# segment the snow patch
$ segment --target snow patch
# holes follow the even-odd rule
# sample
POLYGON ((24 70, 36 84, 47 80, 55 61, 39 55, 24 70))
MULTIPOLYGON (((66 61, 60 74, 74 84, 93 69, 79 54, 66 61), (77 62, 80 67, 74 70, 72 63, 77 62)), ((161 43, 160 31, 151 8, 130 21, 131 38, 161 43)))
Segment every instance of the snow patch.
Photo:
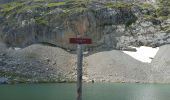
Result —
POLYGON ((20 50, 22 48, 16 48, 15 46, 14 50, 20 50))
POLYGON ((134 48, 138 51, 134 52, 130 51, 122 51, 125 53, 138 60, 142 62, 149 63, 151 63, 152 59, 154 58, 157 53, 159 49, 159 47, 155 48, 143 46, 142 46, 138 48, 136 47, 132 47, 134 48))

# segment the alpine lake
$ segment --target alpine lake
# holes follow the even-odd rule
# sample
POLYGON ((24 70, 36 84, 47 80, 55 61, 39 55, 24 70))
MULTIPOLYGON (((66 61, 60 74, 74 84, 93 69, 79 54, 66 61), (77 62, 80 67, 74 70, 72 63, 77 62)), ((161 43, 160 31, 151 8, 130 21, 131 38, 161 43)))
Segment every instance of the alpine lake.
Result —
MULTIPOLYGON (((83 83, 83 100, 170 100, 170 84, 150 84, 130 83, 83 83)), ((55 83, 51 84, 26 84, 6 85, 0 85, 0 100, 76 100, 76 84, 74 83, 55 83)))

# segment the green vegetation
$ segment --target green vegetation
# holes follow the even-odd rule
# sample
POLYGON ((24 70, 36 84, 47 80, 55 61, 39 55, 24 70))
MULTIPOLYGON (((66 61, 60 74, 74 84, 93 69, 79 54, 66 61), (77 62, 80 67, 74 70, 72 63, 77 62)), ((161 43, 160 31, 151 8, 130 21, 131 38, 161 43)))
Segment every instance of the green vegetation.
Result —
POLYGON ((168 26, 163 27, 163 30, 168 33, 170 33, 170 25, 166 25, 168 26))
POLYGON ((56 2, 49 0, 50 1, 42 0, 31 0, 33 1, 32 3, 24 2, 13 2, 2 5, 1 4, 0 11, 0 12, 4 14, 4 16, 10 15, 11 16, 16 14, 25 13, 28 11, 31 11, 37 13, 41 13, 41 10, 47 13, 51 11, 52 10, 56 10, 52 7, 64 6, 65 4, 65 6, 66 7, 62 8, 64 12, 63 13, 62 15, 69 15, 82 12, 86 10, 86 7, 89 2, 90 4, 90 1, 88 0, 68 0, 61 2, 56 2), (52 8, 54 9, 51 9, 52 8), (45 9, 47 10, 44 10, 45 9))
POLYGON ((92 2, 89 0, 68 0, 65 4, 68 6, 64 8, 63 9, 64 12, 59 15, 62 17, 68 16, 66 17, 76 14, 80 14, 86 12, 88 10, 87 5, 92 2))
POLYGON ((80 7, 78 8, 74 7, 76 8, 69 9, 65 9, 63 13, 60 14, 60 17, 67 17, 75 14, 79 14, 84 12, 88 10, 87 8, 80 7))
POLYGON ((141 3, 139 4, 138 4, 141 9, 145 10, 154 9, 153 5, 148 3, 141 3))
POLYGON ((20 8, 24 5, 24 3, 18 2, 11 2, 13 3, 9 3, 1 5, 2 10, 1 8, 0 12, 1 12, 5 15, 9 15, 11 13, 15 13, 13 12, 20 8))
POLYGON ((141 3, 137 5, 137 7, 138 5, 141 10, 142 10, 143 16, 144 19, 149 21, 150 20, 157 18, 156 17, 156 10, 154 6, 148 3, 141 3))
POLYGON ((35 20, 36 23, 40 25, 46 25, 44 26, 48 25, 48 22, 45 18, 41 17, 36 17, 35 20))
POLYGON ((170 18, 170 4, 169 0, 159 0, 159 5, 158 3, 159 8, 157 10, 157 15, 164 19, 166 19, 170 18))
POLYGON ((163 21, 168 19, 169 17, 170 19, 170 16, 159 16, 159 20, 163 21))
POLYGON ((23 6, 22 9, 19 9, 14 12, 16 13, 11 13, 11 15, 14 14, 12 15, 16 14, 19 14, 24 13, 28 11, 31 11, 32 12, 36 9, 42 9, 43 7, 43 5, 39 4, 41 5, 33 5, 27 6, 23 6))
POLYGON ((32 0, 35 2, 42 3, 40 2, 49 1, 47 0, 32 0))
POLYGON ((52 7, 65 5, 67 3, 65 2, 54 2, 52 3, 48 3, 47 7, 52 7))
POLYGON ((2 9, 2 11, 6 12, 4 11, 10 11, 14 9, 19 6, 23 5, 23 3, 19 2, 13 2, 9 3, 1 5, 2 9))
POLYGON ((157 18, 152 15, 146 15, 148 14, 144 15, 143 14, 143 18, 148 21, 150 21, 154 19, 155 19, 157 18))
POLYGON ((169 5, 168 7, 164 4, 166 0, 164 1, 160 0, 158 6, 158 8, 155 7, 151 4, 146 3, 142 3, 138 4, 138 5, 143 12, 142 11, 143 15, 143 19, 149 21, 153 22, 153 25, 155 21, 160 21, 158 23, 161 21, 167 20, 169 17, 170 11, 169 7, 170 9, 169 5))
MULTIPOLYGON (((56 16, 63 17, 68 17, 73 15, 77 16, 77 15, 81 14, 90 10, 91 11, 90 7, 89 7, 93 0, 67 0, 60 2, 55 2, 52 0, 32 0, 29 2, 23 2, 25 1, 19 2, 13 2, 5 4, 0 5, 0 12, 1 16, 5 16, 7 18, 13 20, 9 22, 11 26, 12 25, 17 25, 17 18, 15 18, 15 15, 24 14, 26 14, 27 15, 23 17, 26 17, 25 20, 30 20, 28 19, 34 18, 36 23, 39 25, 47 26, 49 23, 46 18, 50 17, 49 15, 54 13, 50 13, 53 11, 55 12, 56 16), (61 11, 57 12, 58 8, 61 11)), ((104 5, 104 8, 123 9, 127 10, 131 10, 131 8, 137 5, 142 11, 144 20, 153 21, 158 20, 163 21, 169 18, 170 18, 170 4, 169 0, 159 0, 158 8, 155 8, 152 4, 146 3, 134 4, 122 2, 119 1, 115 3, 111 2, 104 3, 101 5, 104 5)), ((137 19, 132 19, 125 22, 126 27, 128 27, 133 23, 135 23, 137 19)), ((94 13, 96 13, 95 10, 94 13)))
POLYGON ((132 5, 133 4, 121 2, 115 2, 117 3, 108 2, 110 3, 106 3, 105 6, 109 8, 124 9, 122 8, 127 9, 131 9, 132 5))
POLYGON ((136 22, 137 18, 133 18, 135 19, 127 20, 129 21, 125 22, 125 26, 126 28, 130 26, 131 25, 136 22))

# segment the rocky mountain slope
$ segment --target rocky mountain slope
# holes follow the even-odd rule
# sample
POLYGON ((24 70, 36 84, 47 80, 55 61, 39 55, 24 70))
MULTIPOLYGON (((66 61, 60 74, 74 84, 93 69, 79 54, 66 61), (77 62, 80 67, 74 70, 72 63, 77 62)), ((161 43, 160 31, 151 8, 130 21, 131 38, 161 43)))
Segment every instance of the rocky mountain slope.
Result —
MULTIPOLYGON (((37 83, 46 82, 76 82, 76 55, 65 51, 65 50, 55 47, 48 46, 40 44, 35 44, 30 46, 23 49, 17 50, 9 49, 5 48, 5 45, 0 45, 1 49, 0 56, 0 83, 34 83, 39 82, 37 83)), ((151 63, 147 63, 141 62, 122 52, 123 51, 116 50, 106 51, 93 54, 88 56, 84 54, 83 71, 83 80, 86 82, 120 82, 153 83, 170 83, 169 70, 169 64, 170 60, 168 55, 170 47, 169 45, 164 45, 166 46, 161 46, 157 54, 151 63)))
POLYGON ((75 61, 75 55, 69 53, 64 50, 59 48, 42 45, 35 44, 23 49, 17 50, 5 48, 4 44, 0 46, 1 50, 0 51, 0 77, 7 78, 9 81, 9 83, 32 82, 36 83, 37 82, 63 82, 68 81, 66 82, 71 82, 75 81, 76 76, 75 61))
POLYGON ((161 47, 160 49, 155 57, 152 62, 152 70, 156 70, 155 71, 152 75, 153 75, 152 78, 153 76, 153 81, 158 82, 161 80, 163 82, 169 82, 170 80, 170 76, 169 78, 170 74, 170 68, 169 70, 170 66, 170 62, 169 57, 170 50, 169 52, 170 48, 170 45, 164 45, 166 46, 161 46, 161 47))
POLYGON ((169 68, 168 61, 169 63, 168 52, 169 46, 163 46, 164 45, 170 43, 170 3, 166 0, 160 0, 156 1, 148 0, 147 1, 143 0, 139 2, 139 0, 124 0, 120 1, 110 0, 102 0, 98 1, 94 0, 31 0, 16 0, 12 1, 8 0, 5 3, 4 0, 0 0, 0 42, 3 42, 0 45, 0 78, 0 83, 3 81, 11 83, 22 82, 70 82, 75 81, 76 73, 76 60, 75 51, 76 45, 69 44, 69 38, 79 35, 86 37, 92 38, 93 44, 84 46, 84 50, 90 53, 85 57, 84 68, 84 81, 90 81, 94 80, 97 81, 128 82, 146 82, 169 83, 169 68), (126 49, 129 50, 129 46, 146 46, 157 47, 162 46, 161 48, 158 54, 151 64, 139 62, 131 57, 118 50, 126 49), (14 50, 14 46, 23 48, 19 50, 14 50))
POLYGON ((158 5, 152 5, 154 1, 138 1, 132 2, 126 0, 114 2, 114 0, 112 1, 78 0, 63 0, 59 2, 54 0, 32 0, 28 1, 17 1, 4 4, 0 4, 0 33, 1 41, 5 42, 8 46, 12 46, 25 47, 31 44, 36 43, 47 43, 55 45, 62 48, 67 49, 74 50, 76 46, 69 44, 69 37, 76 37, 79 33, 84 37, 92 38, 93 44, 85 47, 96 51, 99 50, 120 49, 125 48, 130 45, 139 46, 144 45, 153 47, 158 46, 169 43, 169 12, 165 12, 161 5, 165 4, 161 2, 155 3, 158 5))
POLYGON ((128 55, 120 51, 114 50, 110 51, 107 51, 98 53, 91 55, 90 56, 86 58, 88 64, 87 65, 87 75, 89 76, 90 80, 100 81, 115 82, 137 82, 146 83, 150 82, 150 77, 151 73, 150 72, 151 66, 147 63, 143 63, 137 60, 136 60, 128 55))
POLYGON ((169 78, 170 73, 170 69, 169 67, 170 63, 169 53, 170 45, 165 45, 160 47, 158 52, 154 58, 153 59, 151 63, 144 63, 136 60, 131 57, 120 51, 115 50, 97 53, 89 56, 86 59, 88 63, 87 70, 88 75, 91 80, 100 81, 120 82, 127 82, 146 83, 169 83, 170 81, 170 76, 169 78))

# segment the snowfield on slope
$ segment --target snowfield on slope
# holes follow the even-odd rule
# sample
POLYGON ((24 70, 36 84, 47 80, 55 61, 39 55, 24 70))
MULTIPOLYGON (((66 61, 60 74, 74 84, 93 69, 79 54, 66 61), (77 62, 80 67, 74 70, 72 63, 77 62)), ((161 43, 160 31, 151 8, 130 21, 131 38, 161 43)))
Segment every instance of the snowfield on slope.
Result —
POLYGON ((122 51, 125 53, 129 55, 139 61, 147 63, 151 63, 152 59, 154 58, 157 53, 159 49, 159 47, 155 48, 143 46, 142 46, 138 48, 136 47, 132 47, 134 48, 138 51, 135 52, 131 51, 122 51))

